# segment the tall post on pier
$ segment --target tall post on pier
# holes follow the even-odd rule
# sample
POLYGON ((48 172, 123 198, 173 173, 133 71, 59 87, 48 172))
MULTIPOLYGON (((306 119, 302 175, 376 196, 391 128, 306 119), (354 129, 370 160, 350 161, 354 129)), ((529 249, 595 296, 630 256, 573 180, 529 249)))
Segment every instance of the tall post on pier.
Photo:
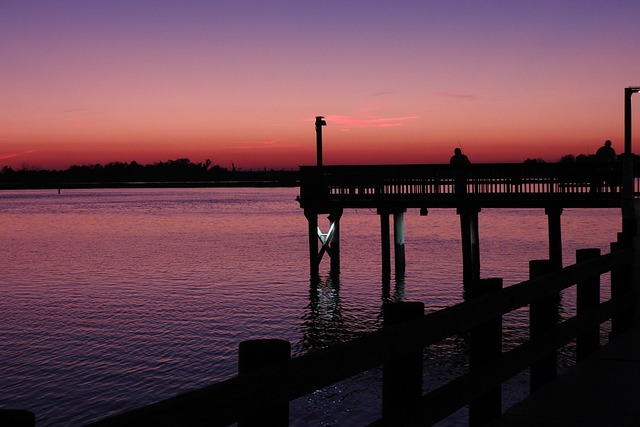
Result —
POLYGON ((479 230, 478 215, 481 208, 475 207, 457 208, 457 212, 460 217, 463 263, 463 285, 467 286, 480 279, 480 261, 479 238, 479 230))
POLYGON ((632 145, 632 127, 631 98, 634 93, 640 92, 640 87, 625 87, 624 108, 624 146, 623 169, 622 202, 623 232, 631 236, 636 236, 636 224, 634 204, 634 179, 633 162, 634 164, 632 145))
POLYGON ((559 266, 562 266, 563 259, 562 254, 562 244, 561 221, 561 216, 563 211, 563 207, 548 207, 544 209, 548 219, 549 249, 549 260, 559 266))
POLYGON ((317 166, 323 166, 322 151, 322 126, 326 126, 326 122, 323 116, 316 116, 315 121, 316 137, 317 159, 317 166))

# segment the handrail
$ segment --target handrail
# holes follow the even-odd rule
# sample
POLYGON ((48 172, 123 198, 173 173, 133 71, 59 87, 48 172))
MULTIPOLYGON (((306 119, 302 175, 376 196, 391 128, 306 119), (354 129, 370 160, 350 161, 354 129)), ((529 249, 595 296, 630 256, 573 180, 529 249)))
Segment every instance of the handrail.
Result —
MULTIPOLYGON (((349 377, 397 359, 454 335, 462 334, 518 308, 542 301, 575 284, 595 278, 606 272, 617 272, 631 268, 634 260, 634 249, 619 249, 612 252, 520 283, 424 316, 417 320, 383 328, 362 337, 259 370, 243 374, 222 382, 96 422, 92 426, 175 425, 229 425, 248 413, 261 411, 290 401, 349 377)), ((612 300, 601 304, 586 314, 579 314, 551 331, 544 340, 534 339, 504 354, 497 360, 422 397, 420 401, 410 402, 404 412, 407 421, 413 417, 421 422, 434 422, 477 397, 490 386, 509 378, 583 332, 621 312, 633 310, 635 300, 618 281, 628 282, 629 276, 612 274, 612 300)), ((382 419, 375 424, 384 424, 390 420, 382 419)))
MULTIPOLYGON (((462 202, 477 203, 485 206, 508 207, 544 206, 551 203, 571 206, 620 207, 622 190, 622 168, 621 164, 577 163, 573 164, 557 163, 519 163, 515 164, 427 165, 396 165, 306 166, 300 167, 300 203, 302 208, 309 209, 334 205, 345 207, 379 207, 383 204, 398 204, 404 207, 454 207, 462 202)), ((635 196, 640 196, 638 176, 634 179, 635 196)))

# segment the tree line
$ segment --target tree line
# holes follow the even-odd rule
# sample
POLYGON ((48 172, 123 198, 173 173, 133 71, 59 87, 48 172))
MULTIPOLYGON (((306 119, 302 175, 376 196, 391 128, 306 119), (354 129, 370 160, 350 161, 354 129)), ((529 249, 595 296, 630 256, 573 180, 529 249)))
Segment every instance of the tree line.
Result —
POLYGON ((39 186, 46 184, 53 185, 57 183, 160 183, 183 182, 208 182, 253 181, 257 182, 274 181, 286 183, 297 180, 297 171, 258 170, 254 171, 236 171, 235 167, 231 170, 212 163, 208 158, 205 162, 195 163, 186 158, 179 159, 143 165, 135 161, 129 162, 113 162, 105 164, 79 165, 74 165, 65 170, 49 170, 25 167, 15 170, 7 166, 3 167, 0 171, 0 184, 21 184, 39 186))

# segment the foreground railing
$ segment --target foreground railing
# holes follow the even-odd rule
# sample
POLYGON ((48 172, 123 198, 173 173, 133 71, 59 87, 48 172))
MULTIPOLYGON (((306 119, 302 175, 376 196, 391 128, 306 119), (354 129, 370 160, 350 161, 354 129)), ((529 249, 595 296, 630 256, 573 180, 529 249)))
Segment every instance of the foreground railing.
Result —
POLYGON ((181 425, 228 425, 238 421, 240 425, 287 425, 289 401, 381 365, 383 370, 383 387, 382 417, 373 425, 428 425, 443 419, 460 408, 469 405, 470 425, 481 425, 501 414, 500 384, 530 366, 531 390, 535 389, 557 376, 557 349, 577 337, 577 358, 581 359, 598 348, 600 324, 611 318, 611 335, 615 337, 631 325, 635 308, 635 297, 630 283, 634 254, 629 242, 620 237, 609 254, 601 255, 599 249, 578 250, 576 264, 563 269, 548 260, 530 262, 530 280, 502 289, 502 279, 485 279, 475 283, 468 293, 471 299, 452 307, 424 316, 422 303, 391 303, 384 306, 384 327, 380 330, 330 348, 291 359, 289 343, 279 340, 260 340, 241 343, 239 375, 223 382, 96 422, 94 426, 181 425), (470 368, 468 373, 427 394, 422 396, 423 348, 448 338, 469 333, 470 368), (502 353, 502 315, 525 306, 530 306, 530 340, 512 350, 502 353), (577 287, 577 315, 560 323, 559 308, 560 291, 573 286, 577 287), (600 275, 611 271, 611 300, 600 303, 600 275))
MULTIPOLYGON (((529 163, 516 164, 426 165, 383 165, 300 167, 300 203, 303 208, 327 207, 333 204, 342 207, 379 207, 385 204, 399 204, 405 207, 450 207, 458 204, 461 200, 480 203, 485 206, 503 206, 526 207, 528 203, 539 207, 547 203, 558 203, 565 207, 578 206, 600 206, 619 207, 622 181, 622 168, 620 164, 578 163, 574 164, 556 163, 543 164, 529 163)), ((633 184, 637 190, 637 178, 633 184)))

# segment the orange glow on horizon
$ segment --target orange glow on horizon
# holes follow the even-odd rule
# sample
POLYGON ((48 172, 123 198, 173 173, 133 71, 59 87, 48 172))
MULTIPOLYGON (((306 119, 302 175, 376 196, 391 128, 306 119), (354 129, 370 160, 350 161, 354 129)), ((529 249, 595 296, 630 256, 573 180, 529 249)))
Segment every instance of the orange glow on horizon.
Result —
MULTIPOLYGON (((15 2, 3 7, 0 50, 3 77, 0 81, 0 167, 60 169, 79 164, 137 161, 144 164, 186 157, 195 162, 208 160, 223 167, 290 169, 315 164, 314 116, 325 115, 324 158, 327 164, 448 162, 454 148, 461 146, 473 162, 520 162, 532 157, 552 162, 565 155, 591 154, 608 138, 619 153, 623 147, 623 88, 637 83, 640 58, 627 53, 636 50, 636 12, 640 13, 640 3, 628 2, 620 9, 592 3, 578 9, 562 2, 542 0, 534 10, 524 5, 483 2, 462 8, 452 3, 413 2, 402 7, 365 3, 319 12, 317 3, 269 4, 257 2, 244 9, 229 3, 167 1, 162 8, 143 0, 134 8, 118 2, 76 4, 15 2)), ((640 117, 635 110, 633 135, 640 135, 640 117)))

